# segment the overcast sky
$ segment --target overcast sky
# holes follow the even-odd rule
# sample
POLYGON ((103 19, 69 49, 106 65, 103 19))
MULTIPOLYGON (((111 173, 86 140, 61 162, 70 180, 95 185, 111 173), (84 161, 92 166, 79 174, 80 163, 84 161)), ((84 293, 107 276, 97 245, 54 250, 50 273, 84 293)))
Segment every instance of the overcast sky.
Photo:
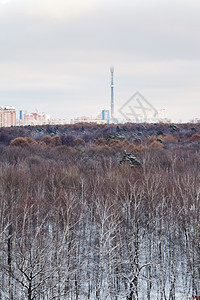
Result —
POLYGON ((177 121, 181 120, 186 121, 196 117, 200 118, 200 0, 77 0, 0 0, 0 106, 12 105, 17 108, 32 112, 36 111, 50 113, 52 117, 69 119, 77 116, 94 114, 104 108, 109 109, 110 105, 110 66, 114 66, 115 94, 115 115, 119 116, 118 110, 137 90, 157 109, 166 108, 168 117, 177 121))

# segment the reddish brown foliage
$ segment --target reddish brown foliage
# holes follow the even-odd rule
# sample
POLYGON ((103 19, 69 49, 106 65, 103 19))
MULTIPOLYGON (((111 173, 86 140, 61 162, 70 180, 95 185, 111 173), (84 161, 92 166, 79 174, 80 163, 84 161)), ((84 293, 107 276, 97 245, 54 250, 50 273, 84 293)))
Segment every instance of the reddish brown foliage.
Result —
POLYGON ((83 139, 79 138, 75 139, 72 143, 73 146, 85 146, 85 141, 83 139))
POLYGON ((194 133, 190 139, 190 142, 196 142, 200 141, 200 135, 197 131, 196 133, 194 133))
POLYGON ((149 146, 151 148, 157 148, 161 149, 164 148, 164 144, 156 140, 155 140, 152 142, 151 143, 149 146))
POLYGON ((13 146, 25 148, 26 147, 32 146, 37 144, 37 142, 33 139, 29 137, 21 138, 23 137, 18 137, 11 141, 10 145, 11 147, 13 146))

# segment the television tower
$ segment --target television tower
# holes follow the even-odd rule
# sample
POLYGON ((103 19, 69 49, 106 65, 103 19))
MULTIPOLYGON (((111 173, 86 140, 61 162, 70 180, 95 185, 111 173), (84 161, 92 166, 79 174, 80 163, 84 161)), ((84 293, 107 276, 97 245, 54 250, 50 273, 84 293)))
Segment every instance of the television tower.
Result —
POLYGON ((113 67, 110 68, 111 76, 111 122, 113 121, 114 117, 114 83, 113 79, 114 69, 113 67))

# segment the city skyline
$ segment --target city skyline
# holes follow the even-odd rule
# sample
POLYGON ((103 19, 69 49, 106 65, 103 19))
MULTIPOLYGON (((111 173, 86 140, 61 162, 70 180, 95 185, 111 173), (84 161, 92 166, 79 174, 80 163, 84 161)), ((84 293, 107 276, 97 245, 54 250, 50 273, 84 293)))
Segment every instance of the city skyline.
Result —
POLYGON ((198 13, 200 5, 197 1, 165 1, 161 3, 157 0, 145 1, 108 1, 88 0, 83 3, 79 0, 73 1, 58 0, 55 5, 54 0, 30 0, 27 4, 26 0, 0 0, 0 36, 1 40, 0 57, 0 101, 2 106, 8 105, 13 106, 19 111, 21 107, 28 111, 47 111, 55 118, 71 119, 83 115, 90 115, 102 109, 110 109, 110 65, 115 67, 115 117, 120 118, 119 110, 123 105, 137 90, 157 109, 166 108, 169 119, 187 121, 199 117, 200 105, 200 88, 199 83, 200 71, 200 42, 197 38, 197 34, 200 24, 198 13))

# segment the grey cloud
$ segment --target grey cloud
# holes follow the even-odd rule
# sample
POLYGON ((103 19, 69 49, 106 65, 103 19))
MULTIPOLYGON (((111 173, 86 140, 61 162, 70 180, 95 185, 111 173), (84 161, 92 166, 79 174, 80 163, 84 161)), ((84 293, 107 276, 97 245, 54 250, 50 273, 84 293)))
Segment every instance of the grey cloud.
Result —
MULTIPOLYGON (((103 0, 96 3, 92 10, 69 18, 54 19, 28 13, 23 9, 15 11, 9 11, 5 4, 0 6, 0 79, 0 92, 1 102, 11 101, 13 106, 20 105, 32 108, 31 103, 35 102, 43 111, 48 99, 50 104, 47 108, 53 114, 60 111, 53 105, 56 103, 65 104, 66 108, 60 113, 63 115, 68 114, 70 110, 77 115, 91 113, 95 109, 103 108, 109 104, 109 65, 114 64, 116 68, 115 76, 116 84, 116 100, 120 106, 128 94, 138 89, 148 93, 150 98, 158 99, 163 99, 162 106, 168 106, 170 99, 175 101, 175 94, 177 98, 174 109, 181 98, 187 104, 188 99, 184 96, 184 92, 188 95, 190 90, 195 91, 194 100, 199 92, 200 41, 197 37, 200 27, 200 22, 198 14, 200 5, 197 1, 139 1, 113 1, 107 2, 103 0), (161 92, 166 93, 167 87, 169 99, 167 103, 166 95, 160 96, 161 92)), ((197 110, 188 105, 190 116, 197 110)))

